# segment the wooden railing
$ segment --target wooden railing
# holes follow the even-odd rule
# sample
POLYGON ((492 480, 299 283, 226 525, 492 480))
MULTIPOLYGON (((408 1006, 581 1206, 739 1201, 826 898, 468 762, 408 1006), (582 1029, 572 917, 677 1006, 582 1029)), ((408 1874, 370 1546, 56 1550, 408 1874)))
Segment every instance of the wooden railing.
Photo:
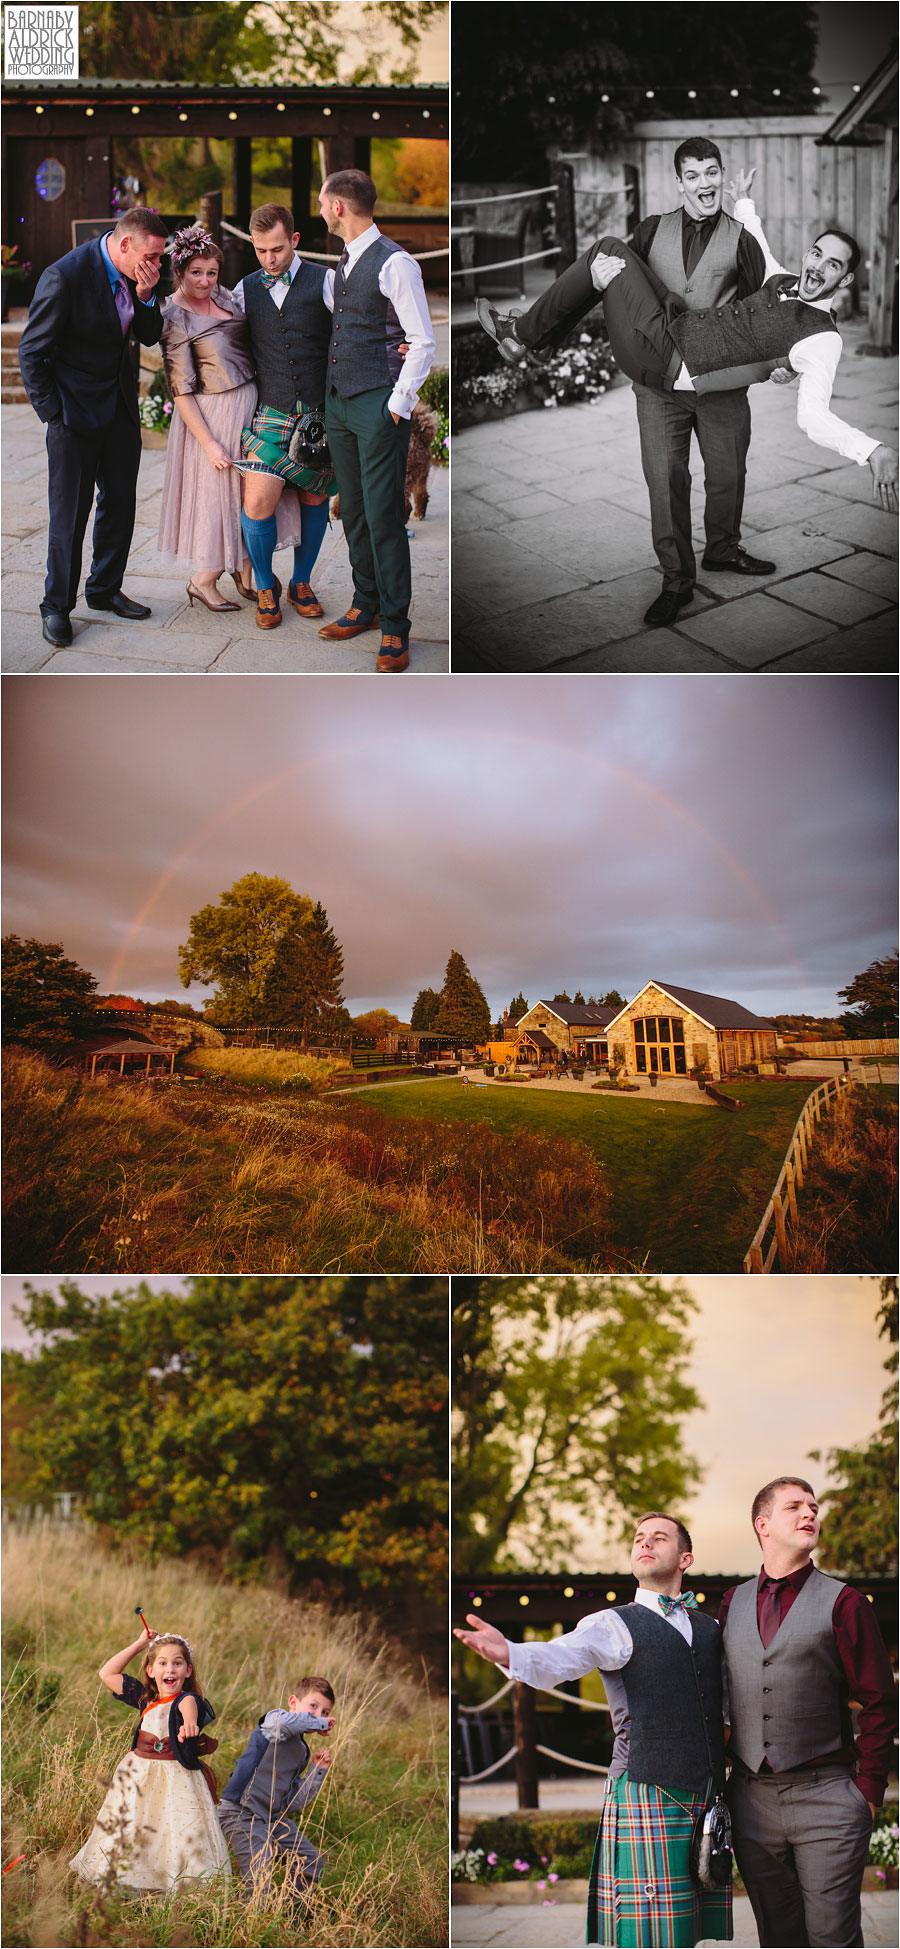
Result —
POLYGON ((789 1221, 796 1225, 798 1216, 796 1192, 803 1187, 814 1124, 820 1123, 823 1113, 828 1114, 831 1103, 852 1087, 854 1079, 845 1075, 824 1081, 807 1098, 793 1132, 785 1159, 769 1201, 743 1262, 744 1270, 749 1273, 769 1273, 777 1258, 786 1269, 788 1263, 787 1228, 789 1221), (766 1240, 771 1227, 772 1235, 767 1246, 766 1240))

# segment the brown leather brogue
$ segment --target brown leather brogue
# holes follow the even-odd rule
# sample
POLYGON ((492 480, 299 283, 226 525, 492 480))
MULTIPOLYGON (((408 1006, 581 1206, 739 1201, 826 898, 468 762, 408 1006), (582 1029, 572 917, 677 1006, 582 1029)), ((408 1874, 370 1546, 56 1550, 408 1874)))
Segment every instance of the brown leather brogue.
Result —
POLYGON ((316 598, 309 584, 289 582, 287 600, 301 616, 311 619, 322 617, 325 611, 316 598))
POLYGON ((320 637, 332 640, 343 640, 351 638, 375 628, 379 626, 379 614, 370 615, 359 608, 350 608, 334 622, 326 625, 318 632, 320 637))
POLYGON ((256 622, 257 626, 262 629, 274 629, 282 623, 282 613, 279 605, 278 594, 274 588, 270 588, 257 591, 256 622))
POLYGON ((409 663, 408 651, 404 639, 396 635, 383 635, 380 653, 376 662, 376 671, 398 671, 407 670, 409 663))

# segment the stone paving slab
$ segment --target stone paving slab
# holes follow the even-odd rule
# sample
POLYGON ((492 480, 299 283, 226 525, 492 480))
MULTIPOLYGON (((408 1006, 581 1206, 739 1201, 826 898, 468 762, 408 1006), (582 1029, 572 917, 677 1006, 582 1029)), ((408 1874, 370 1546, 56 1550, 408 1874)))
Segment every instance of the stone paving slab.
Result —
MULTIPOLYGON (((381 633, 332 644, 317 635, 322 623, 301 618, 282 600, 283 623, 276 631, 259 631, 252 603, 217 615, 186 596, 190 565, 160 556, 156 541, 166 451, 143 449, 134 540, 124 584, 125 594, 151 606, 151 618, 133 623, 87 608, 82 589, 72 616, 74 642, 68 651, 55 652, 42 639, 39 611, 45 576, 47 529, 46 468, 43 429, 29 406, 5 406, 2 418, 3 483, 2 668, 10 672, 172 671, 353 673, 373 670, 381 633)), ((430 503, 424 522, 410 521, 413 586, 410 674, 448 671, 449 659, 449 469, 433 468, 429 482, 430 503)), ((327 534, 312 580, 328 620, 338 617, 352 598, 352 582, 342 524, 336 521, 327 534)), ((286 586, 291 570, 291 551, 282 549, 275 556, 276 571, 286 586)), ((221 592, 230 600, 235 596, 230 577, 221 577, 221 592)), ((89 563, 90 521, 85 546, 85 573, 89 563)))
MULTIPOLYGON (((752 554, 775 562, 773 573, 754 579, 703 571, 703 466, 695 445, 691 457, 698 600, 664 631, 650 631, 641 618, 659 590, 631 387, 616 383, 601 400, 582 406, 536 410, 480 425, 454 436, 454 667, 463 670, 515 670, 896 669, 896 520, 872 503, 870 471, 810 442, 796 425, 797 387, 755 386, 750 393, 753 433, 748 464, 744 543, 752 554), (864 602, 828 595, 828 578, 861 594, 864 602), (567 639, 552 653, 557 622, 567 639), (542 497, 529 511, 529 493, 542 497)), ((843 330, 845 350, 834 401, 840 416, 895 445, 897 361, 854 356, 868 329, 862 320, 843 330)))
MULTIPOLYGON (((568 1902, 520 1908, 502 1904, 464 1906, 454 1902, 451 1911, 451 1944, 469 1949, 583 1949, 585 1928, 585 1904, 568 1902)), ((895 1893, 864 1894, 862 1900, 863 1938, 869 1949, 893 1949, 898 1939, 898 1907, 895 1893)), ((759 1938, 748 1897, 735 1896, 733 1949, 758 1949, 759 1938)))

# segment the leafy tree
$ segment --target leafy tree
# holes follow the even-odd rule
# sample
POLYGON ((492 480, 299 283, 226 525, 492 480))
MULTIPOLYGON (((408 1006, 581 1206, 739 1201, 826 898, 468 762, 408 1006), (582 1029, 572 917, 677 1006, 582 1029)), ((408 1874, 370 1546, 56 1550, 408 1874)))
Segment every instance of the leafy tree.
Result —
POLYGON ((572 999, 564 989, 553 996, 551 1006, 561 1005, 569 1005, 572 999))
POLYGON ((191 1004, 181 1001, 167 999, 156 1005, 160 1011, 188 1018, 199 1019, 198 1013, 191 1004))
POLYGON ((620 1009, 625 1006, 625 997, 620 994, 618 990, 612 989, 603 996, 600 1005, 606 1007, 620 1009))
MULTIPOLYGON (((883 1365, 891 1380, 883 1395, 878 1428, 867 1443, 828 1450, 825 1459, 829 1473, 838 1482, 822 1496, 824 1527, 817 1555, 822 1567, 848 1576, 897 1576, 896 1512, 898 1496, 898 1421, 897 1398, 898 1347, 898 1280, 892 1275, 880 1280, 879 1334, 888 1340, 892 1350, 883 1365)), ((812 1459, 821 1460, 821 1451, 814 1451, 812 1459)))
POLYGON ((874 961, 846 987, 838 992, 839 999, 847 1003, 849 1008, 840 1019, 849 1036, 870 1037, 896 1035, 898 1027, 898 957, 896 953, 874 961))
POLYGON ((426 1278, 194 1278, 185 1293, 152 1293, 144 1286, 108 1297, 83 1293, 75 1282, 63 1283, 58 1296, 31 1290, 20 1314, 41 1342, 34 1353, 3 1356, 15 1403, 11 1489, 25 1501, 47 1501, 56 1490, 77 1491, 89 1520, 114 1527, 114 1541, 140 1538, 151 1554, 213 1554, 233 1575, 252 1577, 274 1566, 299 1590, 315 1575, 334 1591, 396 1600, 412 1588, 423 1599, 444 1601, 446 1588, 446 1280, 426 1278), (368 1359, 352 1351, 368 1339, 373 1347, 368 1359))
POLYGON ((511 1000, 509 1007, 509 1017, 514 1021, 520 1020, 522 1016, 528 1012, 529 1004, 520 989, 520 993, 511 1000))
POLYGON ((585 1006, 585 999, 583 994, 580 989, 577 989, 572 999, 573 1001, 573 1005, 585 1006))
POLYGON ((699 1466, 685 1448, 680 1422, 701 1404, 685 1373, 691 1349, 687 1328, 696 1303, 680 1281, 669 1286, 651 1277, 578 1277, 453 1281, 453 1353, 455 1567, 465 1575, 482 1575, 538 1554, 546 1569, 561 1567, 582 1519, 604 1517, 624 1535, 645 1509, 677 1509, 700 1478, 699 1466))
POLYGON ((379 1038, 386 1036, 389 1032, 406 1029, 409 1025, 402 1022, 397 1015, 385 1008, 379 1007, 362 1013, 352 1019, 353 1029, 361 1035, 379 1038))
POLYGON ((321 902, 316 904, 307 921, 286 931, 278 943, 263 994, 262 1019, 268 1024, 300 1029, 301 1047, 306 1048, 311 1037, 328 1041, 351 1025, 342 997, 343 955, 321 902))
POLYGON ((428 986, 419 991, 411 1013, 410 1022, 411 1029, 422 1032, 430 1029, 435 1018, 440 1000, 439 993, 428 986))
POLYGON ((453 23, 454 179, 547 181, 546 149, 553 143, 565 150, 591 145, 606 151, 630 133, 635 115, 682 116, 690 106, 700 115, 741 115, 771 111, 773 85, 781 89, 780 110, 808 109, 817 41, 815 8, 769 0, 748 10, 717 8, 712 32, 708 5, 689 0, 680 5, 613 3, 589 10, 578 0, 557 0, 553 7, 524 6, 512 14, 505 0, 482 0, 481 6, 459 7, 453 23), (686 102, 687 89, 696 89, 696 104, 686 102), (648 78, 648 49, 652 49, 652 83, 648 78), (654 100, 647 101, 647 86, 654 86, 654 100))
POLYGON ((90 0, 79 8, 80 70, 84 77, 116 77, 127 79, 149 75, 159 81, 235 83, 254 70, 262 71, 277 58, 278 44, 252 0, 229 0, 229 4, 161 4, 154 0, 138 7, 128 4, 96 4, 90 0))
POLYGON ((448 959, 438 1009, 432 1024, 434 1031, 442 1037, 464 1044, 486 1040, 490 1032, 490 1011, 481 986, 471 973, 462 955, 454 949, 448 959))
POLYGON ((215 906, 209 905, 191 918, 188 942, 179 947, 179 971, 185 988, 193 981, 218 984, 213 997, 204 1004, 208 1013, 224 1026, 243 1027, 264 1019, 266 985, 283 936, 301 930, 312 915, 312 903, 307 895, 298 896, 284 879, 251 873, 236 881, 215 906))
POLYGON ((3 939, 2 996, 5 1037, 12 1042, 28 1043, 64 1041, 97 1026, 91 1003, 98 984, 92 975, 64 955, 62 943, 47 943, 11 935, 3 939))

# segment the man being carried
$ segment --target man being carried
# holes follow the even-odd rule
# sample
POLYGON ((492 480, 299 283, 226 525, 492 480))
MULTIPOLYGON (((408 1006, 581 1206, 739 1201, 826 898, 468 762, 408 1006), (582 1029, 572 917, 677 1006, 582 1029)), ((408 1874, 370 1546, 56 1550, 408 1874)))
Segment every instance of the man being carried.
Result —
POLYGON ((690 1877, 690 1850, 694 1821, 724 1781, 721 1638, 717 1624, 699 1610, 692 1592, 681 1595, 682 1576, 693 1562, 691 1538, 680 1520, 650 1513, 638 1525, 630 1560, 639 1587, 633 1604, 585 1616, 574 1631, 546 1643, 514 1644, 474 1613, 454 1636, 521 1682, 546 1690, 599 1668, 603 1677, 616 1735, 592 1872, 588 1912, 588 1942, 609 1945, 654 1944, 659 1949, 680 1949, 704 1939, 731 1941, 731 1887, 706 1893, 690 1877))
POLYGON ((820 1530, 817 1500, 808 1482, 780 1477, 762 1488, 753 1502, 752 1523, 764 1555, 761 1575, 726 1592, 720 1609, 729 1696, 731 1776, 728 1793, 734 1824, 736 1857, 752 1904, 762 1949, 800 1945, 862 1945, 860 1892, 876 1805, 881 1804, 894 1758, 896 1715, 893 1674, 872 1608, 859 1591, 819 1572, 810 1561, 820 1530), (851 1699, 860 1706, 856 1746, 850 1716, 851 1699))

